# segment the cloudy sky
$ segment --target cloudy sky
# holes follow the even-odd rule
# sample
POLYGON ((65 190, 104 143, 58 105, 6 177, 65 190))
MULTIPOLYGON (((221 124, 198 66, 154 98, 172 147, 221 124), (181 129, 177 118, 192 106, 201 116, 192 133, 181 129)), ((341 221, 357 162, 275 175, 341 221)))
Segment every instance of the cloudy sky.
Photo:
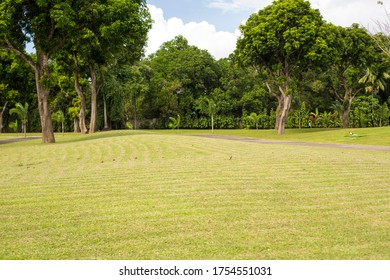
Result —
MULTIPOLYGON (((253 13, 272 3, 272 0, 147 0, 148 6, 154 22, 153 27, 149 34, 149 41, 146 53, 147 55, 153 53, 160 47, 162 43, 171 40, 176 36, 180 34, 187 38, 191 45, 195 45, 202 49, 206 49, 217 59, 226 57, 234 51, 237 38, 239 36, 238 27, 242 23, 253 13)), ((329 22, 346 27, 354 23, 358 23, 366 27, 370 27, 374 28, 376 20, 384 20, 385 16, 385 5, 390 11, 390 0, 382 0, 384 6, 377 4, 378 0, 310 0, 311 4, 313 8, 319 9, 324 19, 329 22)))

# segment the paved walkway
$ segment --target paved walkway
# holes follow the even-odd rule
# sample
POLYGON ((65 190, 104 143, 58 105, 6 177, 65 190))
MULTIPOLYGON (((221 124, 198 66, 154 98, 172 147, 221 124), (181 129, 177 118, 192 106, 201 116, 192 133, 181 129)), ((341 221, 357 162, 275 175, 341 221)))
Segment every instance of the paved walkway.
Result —
POLYGON ((279 144, 297 146, 304 146, 336 148, 350 149, 361 150, 366 150, 379 151, 390 152, 390 146, 381 146, 361 145, 339 144, 318 143, 312 142, 285 141, 283 140, 268 140, 252 138, 248 138, 235 136, 231 136, 213 135, 207 134, 203 135, 199 134, 200 135, 193 135, 193 136, 209 138, 222 139, 236 141, 255 143, 270 144, 279 144))
POLYGON ((19 138, 13 138, 4 140, 0 140, 0 145, 5 144, 13 143, 18 142, 26 141, 31 140, 39 139, 42 137, 38 137, 34 136, 36 137, 19 138))

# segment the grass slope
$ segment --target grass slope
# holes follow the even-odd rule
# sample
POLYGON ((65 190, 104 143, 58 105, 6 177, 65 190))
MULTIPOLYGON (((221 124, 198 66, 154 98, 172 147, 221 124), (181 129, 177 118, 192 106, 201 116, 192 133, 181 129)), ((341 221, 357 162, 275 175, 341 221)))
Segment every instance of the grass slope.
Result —
POLYGON ((0 146, 0 236, 0 259, 390 259, 390 185, 388 173, 390 166, 390 153, 313 147, 270 145, 194 137, 177 134, 118 132, 107 132, 91 136, 57 135, 57 144, 43 145, 37 140, 0 146))
MULTIPOLYGON (((298 141, 305 142, 347 144, 370 145, 390 146, 390 127, 383 127, 379 128, 365 128, 343 129, 287 129, 285 135, 279 135, 273 130, 249 130, 245 129, 221 130, 215 130, 215 135, 230 136, 234 136, 263 139, 268 140, 298 141), (350 136, 349 132, 353 132, 353 136, 350 136)), ((177 133, 186 135, 191 134, 210 134, 211 130, 180 130, 179 132, 170 130, 158 131, 163 134, 172 134, 177 133)))

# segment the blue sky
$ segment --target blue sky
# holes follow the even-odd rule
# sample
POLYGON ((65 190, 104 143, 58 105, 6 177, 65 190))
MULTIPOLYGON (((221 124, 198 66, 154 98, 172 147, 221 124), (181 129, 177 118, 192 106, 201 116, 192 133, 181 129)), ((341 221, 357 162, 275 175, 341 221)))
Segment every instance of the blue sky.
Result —
MULTIPOLYGON (((166 18, 168 19, 174 17, 180 18, 185 22, 197 22, 206 21, 215 26, 217 30, 224 31, 234 32, 240 24, 240 23, 246 19, 255 11, 255 9, 226 11, 218 8, 211 7, 213 1, 201 0, 196 1, 194 0, 147 0, 147 3, 163 9, 166 18)), ((268 2, 266 1, 258 1, 261 2, 268 2)))
MULTIPOLYGON (((195 45, 202 49, 207 49, 216 59, 226 57, 234 51, 236 42, 239 35, 238 28, 251 14, 271 4, 273 0, 161 0, 147 0, 148 6, 155 23, 149 35, 149 44, 146 50, 147 54, 155 52, 163 42, 171 40, 178 35, 182 35, 188 39, 190 44, 195 45)), ((341 26, 349 26, 353 23, 358 23, 366 27, 376 27, 375 20, 379 20, 385 18, 385 13, 384 6, 378 5, 376 0, 310 0, 312 7, 320 10, 321 13, 325 20, 341 26)), ((390 0, 382 0, 386 7, 390 7, 390 0)))

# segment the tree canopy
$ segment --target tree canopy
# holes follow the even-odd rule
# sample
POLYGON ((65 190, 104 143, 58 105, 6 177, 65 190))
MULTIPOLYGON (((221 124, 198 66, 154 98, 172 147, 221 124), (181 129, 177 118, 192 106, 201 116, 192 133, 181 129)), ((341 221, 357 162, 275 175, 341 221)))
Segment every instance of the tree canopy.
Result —
MULTIPOLYGON (((133 61, 141 56, 146 39, 146 34, 150 26, 150 20, 145 1, 102 0, 90 1, 79 1, 71 0, 61 1, 57 0, 17 1, 5 0, 0 3, 0 48, 15 53, 27 62, 34 69, 38 99, 38 105, 41 119, 42 133, 42 142, 55 142, 48 100, 52 89, 50 59, 54 58, 61 51, 67 51, 70 55, 79 52, 90 67, 90 76, 92 83, 92 96, 96 97, 96 65, 104 64, 108 57, 113 58, 119 51, 124 49, 128 51, 127 57, 132 57, 133 61), (33 43, 36 52, 35 56, 28 54, 25 50, 28 43, 33 43)), ((96 111, 94 105, 91 110, 96 111)))
POLYGON ((356 24, 346 28, 326 23, 319 12, 311 7, 309 1, 278 0, 254 14, 240 27, 242 35, 238 40, 236 51, 227 58, 217 60, 207 51, 191 45, 185 37, 179 36, 162 44, 154 54, 144 57, 143 52, 151 22, 145 1, 119 0, 14 1, 4 0, 0 4, 0 124, 4 124, 3 131, 9 131, 16 116, 8 113, 18 102, 30 104, 27 131, 43 131, 43 142, 54 142, 53 130, 82 132, 111 129, 165 128, 174 127, 198 129, 239 128, 277 129, 278 133, 284 133, 285 128, 326 127, 356 127, 389 125, 390 121, 388 78, 390 71, 389 59, 377 45, 365 29, 356 24), (25 52, 27 44, 34 44, 34 54, 25 52))
POLYGON ((324 42, 318 36, 320 28, 324 23, 318 10, 312 9, 308 1, 300 0, 278 0, 257 13, 253 14, 246 23, 240 27, 242 34, 241 38, 237 41, 237 48, 236 52, 237 58, 243 65, 252 65, 257 67, 259 71, 264 72, 267 87, 270 93, 278 98, 279 102, 276 119, 276 124, 279 134, 284 134, 284 131, 292 99, 292 93, 294 84, 301 72, 306 70, 308 65, 311 61, 314 54, 316 44, 324 42))

